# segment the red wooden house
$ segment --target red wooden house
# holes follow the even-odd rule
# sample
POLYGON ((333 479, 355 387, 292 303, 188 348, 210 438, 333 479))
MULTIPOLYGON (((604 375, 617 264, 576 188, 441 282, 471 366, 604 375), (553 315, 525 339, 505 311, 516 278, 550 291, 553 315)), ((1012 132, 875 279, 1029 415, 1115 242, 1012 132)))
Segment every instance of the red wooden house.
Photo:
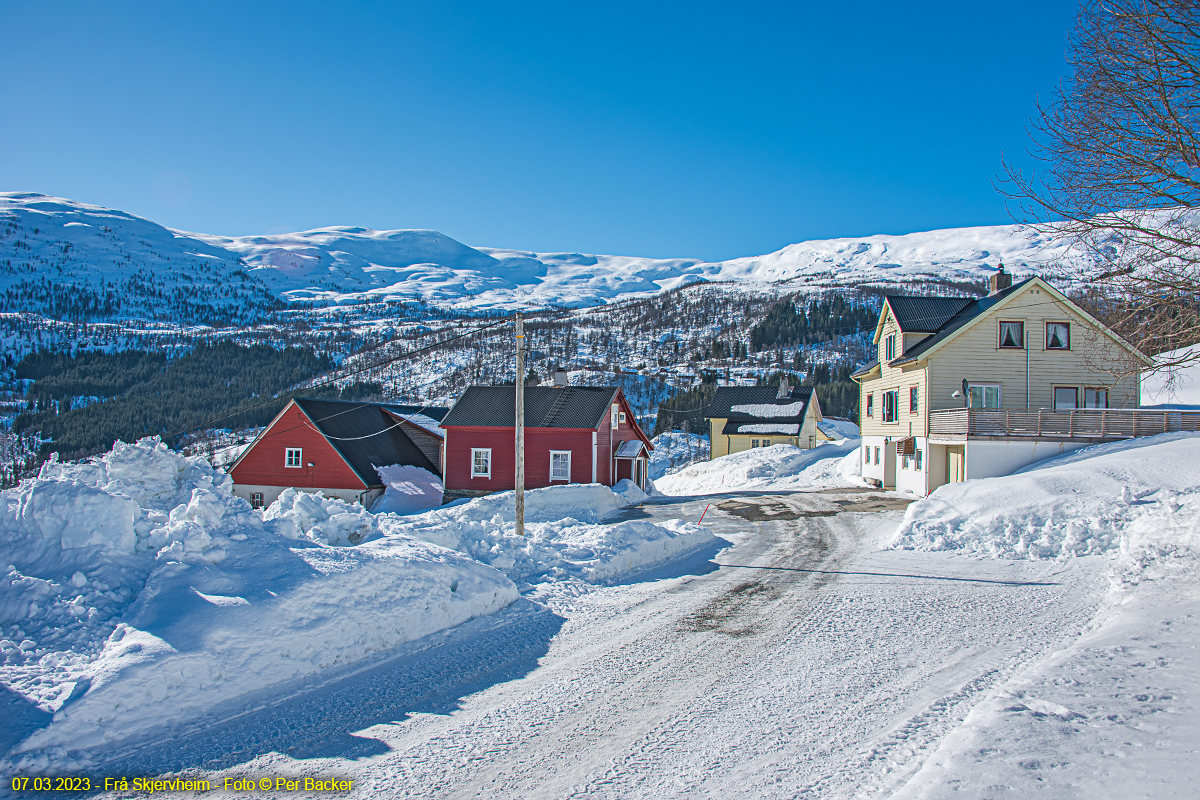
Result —
POLYGON ((369 507, 384 491, 384 486, 375 468, 397 464, 416 466, 441 476, 441 437, 430 423, 447 410, 372 403, 293 399, 242 453, 228 470, 234 481, 233 492, 256 508, 271 504, 285 488, 317 492, 369 507))
MULTIPOLYGON (((554 386, 524 387, 525 423, 525 488, 538 488, 561 483, 599 483, 610 486, 627 477, 645 489, 648 457, 653 448, 646 434, 641 430, 622 391, 616 387, 554 386)), ((463 496, 510 490, 515 487, 515 386, 472 386, 459 398, 442 421, 445 437, 444 483, 447 494, 463 496)))

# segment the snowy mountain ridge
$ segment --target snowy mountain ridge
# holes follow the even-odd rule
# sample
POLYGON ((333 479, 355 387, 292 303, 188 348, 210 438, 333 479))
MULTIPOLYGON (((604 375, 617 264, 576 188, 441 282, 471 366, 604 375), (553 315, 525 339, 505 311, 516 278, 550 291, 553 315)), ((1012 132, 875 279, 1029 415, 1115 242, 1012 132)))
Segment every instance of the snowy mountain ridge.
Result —
POLYGON ((33 310, 19 307, 32 282, 45 278, 63 284, 127 283, 134 277, 160 281, 159 292, 197 290, 198 279, 214 288, 237 286, 241 293, 272 296, 284 302, 311 301, 320 305, 377 300, 422 300, 434 305, 482 309, 559 305, 582 307, 653 294, 691 283, 725 281, 786 291, 795 288, 863 284, 902 285, 921 280, 977 281, 992 271, 1001 259, 1016 275, 1053 272, 1056 264, 1071 257, 1066 246, 1049 235, 1016 224, 799 242, 769 254, 715 262, 687 258, 665 259, 571 253, 551 253, 469 246, 436 231, 329 227, 289 234, 229 237, 173 230, 125 212, 34 193, 0 192, 0 292, 8 292, 6 311, 33 310))

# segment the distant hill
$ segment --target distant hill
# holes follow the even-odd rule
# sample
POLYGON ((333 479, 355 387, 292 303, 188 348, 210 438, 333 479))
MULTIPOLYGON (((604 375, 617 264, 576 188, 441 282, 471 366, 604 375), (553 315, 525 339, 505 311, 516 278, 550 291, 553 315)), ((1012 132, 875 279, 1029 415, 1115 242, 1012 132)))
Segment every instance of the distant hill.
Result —
POLYGON ((770 254, 719 262, 563 253, 544 253, 468 246, 436 231, 333 227, 292 234, 228 237, 175 231, 127 213, 36 193, 0 193, 0 311, 27 311, 57 319, 162 319, 180 323, 245 324, 260 319, 286 302, 344 303, 375 299, 422 300, 436 306, 483 309, 549 305, 590 306, 706 281, 732 282, 783 293, 799 289, 870 284, 896 287, 927 281, 977 283, 1001 261, 1018 276, 1034 271, 1051 275, 1066 249, 1045 235, 1012 225, 800 242, 770 254))

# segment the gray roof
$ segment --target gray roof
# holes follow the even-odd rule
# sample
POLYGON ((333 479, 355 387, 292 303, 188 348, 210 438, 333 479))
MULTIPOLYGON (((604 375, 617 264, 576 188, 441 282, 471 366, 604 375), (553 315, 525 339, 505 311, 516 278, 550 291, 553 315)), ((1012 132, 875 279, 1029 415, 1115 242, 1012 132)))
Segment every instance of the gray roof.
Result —
POLYGON ((642 440, 638 439, 623 441, 615 452, 614 457, 619 458, 631 459, 640 457, 646 446, 642 440))
POLYGON ((450 408, 441 406, 423 406, 408 404, 389 404, 385 403, 380 405, 384 408, 390 411, 403 416, 409 416, 419 414, 439 422, 443 419, 448 412, 450 408))
POLYGON ((812 387, 794 387, 785 398, 777 398, 778 388, 770 386, 756 386, 754 387, 718 387, 711 403, 704 413, 705 418, 724 418, 747 423, 758 421, 772 423, 802 422, 812 395, 812 387), (733 411, 733 406, 758 405, 767 405, 782 406, 794 404, 798 402, 803 403, 799 415, 783 417, 764 417, 740 411, 733 411))
POLYGON ((1018 290, 1034 278, 1029 278, 995 294, 973 300, 966 305, 931 336, 921 341, 900 357, 888 363, 891 365, 907 363, 920 359, 922 355, 989 310, 1004 299, 1018 290))
MULTIPOLYGON (((563 428, 596 429, 606 417, 618 391, 617 387, 549 386, 524 387, 525 423, 526 428, 563 428)), ((455 403, 442 420, 442 426, 515 427, 515 386, 471 386, 455 403)))
POLYGON ((440 476, 440 470, 413 442, 394 419, 385 412, 380 404, 296 398, 295 402, 368 487, 383 485, 374 467, 398 464, 416 466, 440 476))
POLYGON ((850 375, 851 378, 861 377, 867 375, 879 365, 879 359, 875 358, 861 366, 850 375))
POLYGON ((884 298, 890 307, 900 329, 904 332, 934 333, 939 330, 952 318, 964 308, 975 301, 971 298, 955 297, 909 296, 888 295, 884 298))

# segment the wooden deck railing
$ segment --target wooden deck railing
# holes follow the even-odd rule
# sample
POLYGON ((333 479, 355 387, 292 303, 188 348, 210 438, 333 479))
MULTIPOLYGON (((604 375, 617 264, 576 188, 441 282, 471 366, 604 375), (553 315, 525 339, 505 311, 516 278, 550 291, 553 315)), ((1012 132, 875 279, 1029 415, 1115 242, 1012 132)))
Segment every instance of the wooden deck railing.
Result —
POLYGON ((1019 410, 993 409, 947 409, 930 411, 930 436, 989 436, 1116 439, 1146 436, 1175 431, 1200 431, 1200 411, 1131 409, 1019 410))

